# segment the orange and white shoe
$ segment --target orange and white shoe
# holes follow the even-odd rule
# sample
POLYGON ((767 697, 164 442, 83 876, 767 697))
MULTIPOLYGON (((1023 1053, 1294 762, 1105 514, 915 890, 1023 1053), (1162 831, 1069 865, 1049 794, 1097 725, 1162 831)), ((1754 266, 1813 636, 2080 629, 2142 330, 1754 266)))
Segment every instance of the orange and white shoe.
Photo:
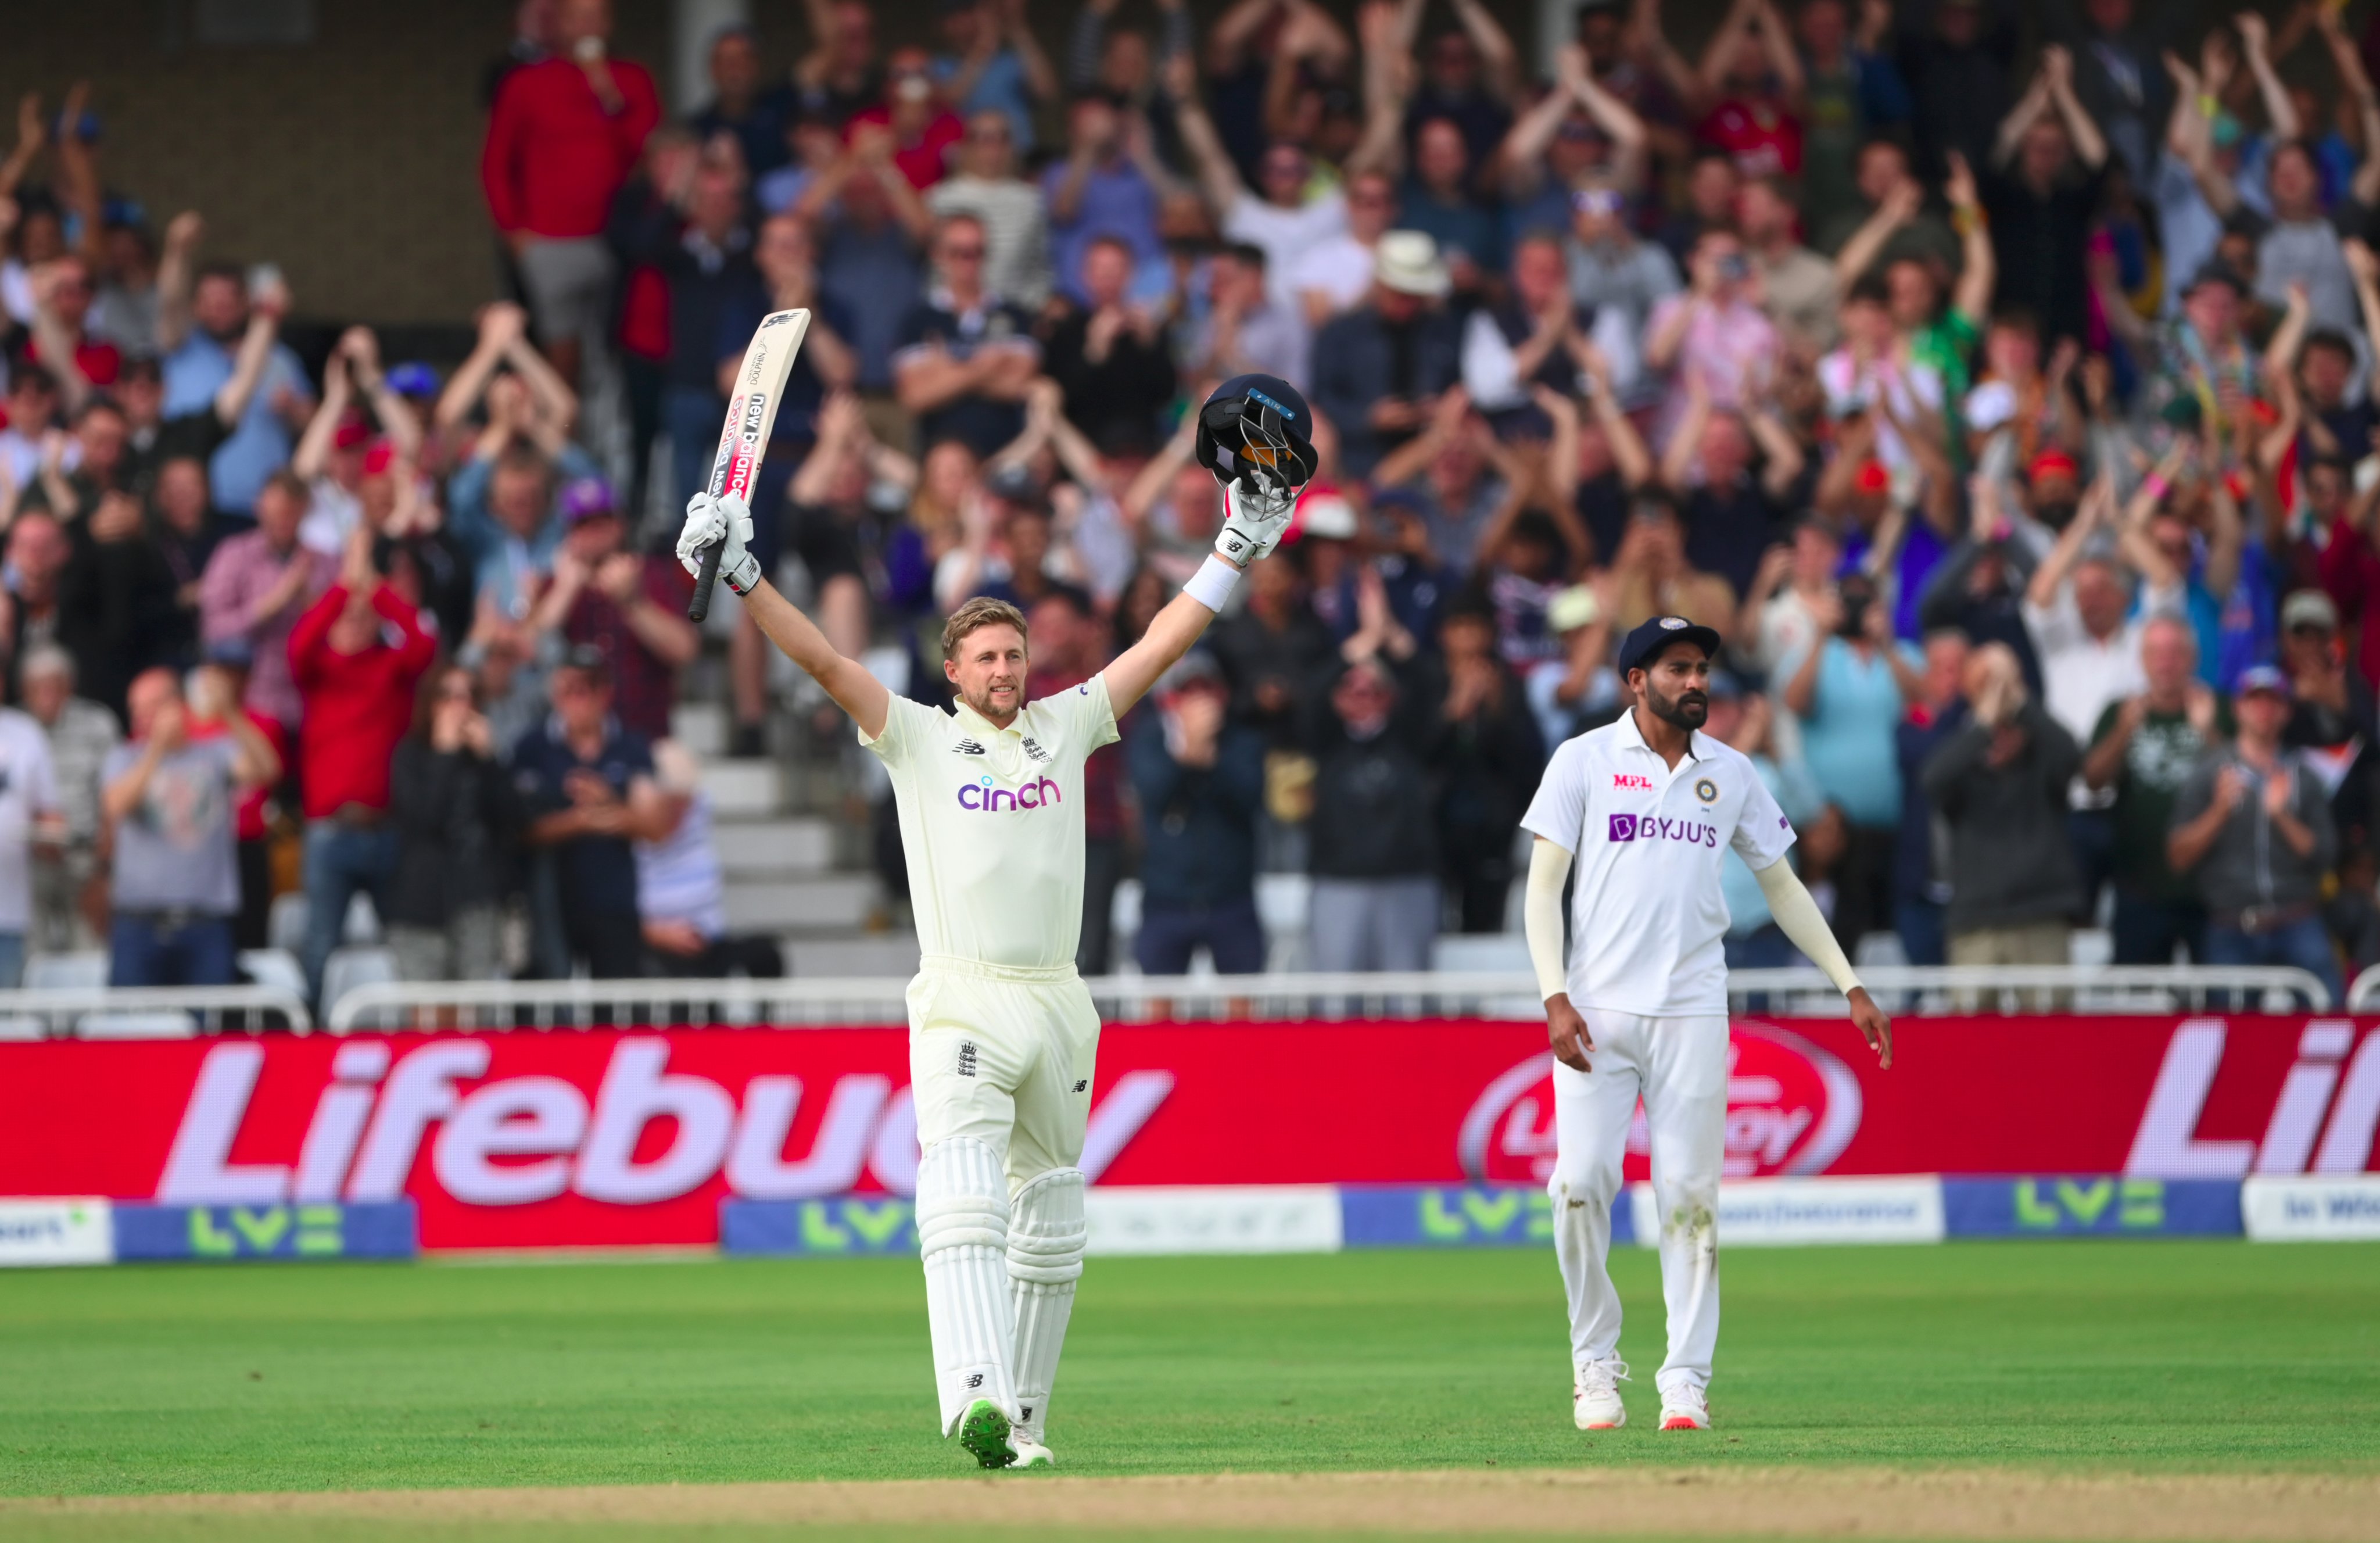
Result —
POLYGON ((1573 1397, 1574 1424, 1582 1430, 1616 1429, 1625 1424, 1626 1413, 1617 1388, 1618 1381, 1630 1379, 1626 1364, 1615 1357, 1590 1363, 1576 1368, 1573 1397))
POLYGON ((1690 1384, 1682 1384, 1663 1391, 1661 1430, 1704 1430, 1711 1428, 1711 1416, 1706 1393, 1702 1389, 1690 1384))

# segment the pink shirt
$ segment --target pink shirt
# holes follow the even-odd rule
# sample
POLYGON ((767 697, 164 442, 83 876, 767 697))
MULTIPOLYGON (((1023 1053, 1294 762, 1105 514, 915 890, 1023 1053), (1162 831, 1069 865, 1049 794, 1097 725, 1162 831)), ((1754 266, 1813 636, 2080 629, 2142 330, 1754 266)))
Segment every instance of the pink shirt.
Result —
POLYGON ((1662 409, 1656 438, 1665 443, 1687 410, 1684 383, 1690 376, 1702 382, 1715 409, 1742 410, 1756 397, 1774 371, 1781 350, 1779 335, 1767 316, 1757 307, 1739 301, 1719 306, 1702 303, 1690 292, 1666 297, 1656 305, 1647 323, 1646 335, 1660 333, 1682 307, 1694 307, 1673 368, 1671 388, 1662 409))

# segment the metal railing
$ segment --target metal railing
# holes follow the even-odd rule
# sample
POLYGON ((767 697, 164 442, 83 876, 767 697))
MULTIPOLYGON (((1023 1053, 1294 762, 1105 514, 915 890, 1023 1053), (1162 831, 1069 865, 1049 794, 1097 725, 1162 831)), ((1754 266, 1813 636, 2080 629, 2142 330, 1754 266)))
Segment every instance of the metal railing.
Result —
POLYGON ((0 991, 0 1041, 76 1037, 90 1039, 167 1039, 269 1030, 303 1034, 313 1031, 315 1022, 302 997, 285 989, 258 986, 155 988, 69 987, 0 991))
MULTIPOLYGON (((2275 966, 1878 966, 1861 969, 1860 978, 1881 1006, 1893 1013, 1956 1014, 2046 1012, 2151 1014, 2208 1010, 2252 1011, 2328 1010, 2333 1004, 2329 990, 2318 976, 2301 967, 2275 966)), ((1844 1000, 1820 970, 1801 968, 1730 971, 1730 1007, 1810 1015, 1844 1014, 1844 1000)))
POLYGON ((2361 972, 2348 986, 2344 1006, 2348 1011, 2362 1012, 2380 1007, 2380 966, 2374 966, 2361 972))
MULTIPOLYGON (((387 983, 358 987, 334 1003, 325 1027, 333 1033, 404 1029, 550 1029, 638 1024, 818 1027, 905 1022, 906 978, 888 977, 771 980, 666 979, 498 983, 387 983)), ((2332 999, 2317 976, 2292 966, 2170 966, 1876 967, 1862 973, 1879 1003, 1894 1013, 2127 1013, 2328 1009, 2332 999)), ((1093 978, 1086 982, 1104 1019, 1122 1022, 1223 1018, 1255 1020, 1446 1017, 1534 1018, 1542 1013, 1533 976, 1524 972, 1403 973, 1093 978)), ((1729 985, 1730 1009, 1804 1015, 1840 1014, 1844 1002, 1818 970, 1800 969, 1731 971, 1729 985)))

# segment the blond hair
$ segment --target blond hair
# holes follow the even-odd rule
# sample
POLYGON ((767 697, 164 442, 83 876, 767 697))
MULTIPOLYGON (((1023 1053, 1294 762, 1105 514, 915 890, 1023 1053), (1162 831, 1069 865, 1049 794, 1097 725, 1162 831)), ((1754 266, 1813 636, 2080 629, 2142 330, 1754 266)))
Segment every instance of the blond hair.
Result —
POLYGON ((1014 628, 1029 647, 1029 636, 1026 617, 1018 608, 1010 602, 989 596, 978 596, 965 601, 947 619, 942 634, 942 650, 946 660, 954 657, 958 646, 973 632, 986 626, 1003 626, 1014 628))

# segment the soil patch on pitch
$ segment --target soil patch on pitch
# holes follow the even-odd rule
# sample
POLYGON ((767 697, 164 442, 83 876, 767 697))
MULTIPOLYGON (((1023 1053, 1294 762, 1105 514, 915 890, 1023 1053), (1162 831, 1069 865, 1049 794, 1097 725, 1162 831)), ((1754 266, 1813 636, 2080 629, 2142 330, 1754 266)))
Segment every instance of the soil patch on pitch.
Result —
POLYGON ((1029 1529, 1064 1533, 1173 1532, 1509 1535, 1865 1536, 1873 1537, 2008 1539, 2380 1539, 2380 1477, 2316 1475, 2137 1476, 1977 1468, 1955 1470, 1572 1470, 1083 1478, 1034 1475, 951 1480, 511 1488, 0 1500, 0 1532, 10 1519, 103 1525, 109 1517, 332 1524, 348 1520, 432 1531, 486 1526, 905 1528, 1029 1529))

